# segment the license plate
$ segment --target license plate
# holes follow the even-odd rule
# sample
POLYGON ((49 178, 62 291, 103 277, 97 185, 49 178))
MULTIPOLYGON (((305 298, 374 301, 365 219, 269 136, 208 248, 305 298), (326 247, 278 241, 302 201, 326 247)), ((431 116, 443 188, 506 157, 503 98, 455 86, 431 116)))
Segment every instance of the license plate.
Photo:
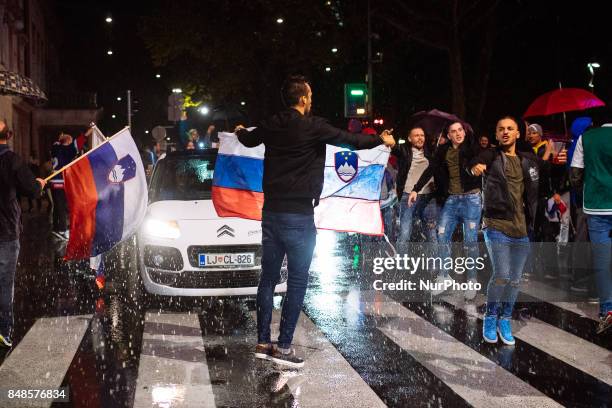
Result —
POLYGON ((214 253, 210 254, 204 253, 200 253, 198 257, 200 267, 217 266, 253 266, 255 263, 255 254, 251 252, 252 253, 214 253))

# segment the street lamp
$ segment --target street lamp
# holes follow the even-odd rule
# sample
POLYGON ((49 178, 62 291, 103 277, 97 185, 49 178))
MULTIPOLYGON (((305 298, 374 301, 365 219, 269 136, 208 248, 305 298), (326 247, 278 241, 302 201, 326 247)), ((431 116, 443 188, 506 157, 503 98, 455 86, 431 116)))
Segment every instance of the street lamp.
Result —
POLYGON ((116 99, 117 101, 121 101, 123 99, 121 97, 117 97, 116 99))
POLYGON ((149 134, 149 130, 145 130, 145 134, 149 134))
POLYGON ((155 77, 159 79, 160 77, 161 79, 161 75, 160 74, 156 74, 155 77))
POLYGON ((174 93, 182 93, 182 89, 180 88, 173 88, 172 91, 174 93))
POLYGON ((105 20, 106 22, 110 24, 111 22, 112 24, 113 19, 111 18, 113 17, 107 16, 105 20))
POLYGON ((112 55, 113 53, 113 51, 109 49, 107 52, 107 55, 112 55))
POLYGON ((115 116, 117 115, 113 114, 112 113, 111 118, 115 119, 117 117, 115 116))
POLYGON ((204 105, 200 107, 199 106, 198 110, 200 114, 204 115, 208 115, 209 111, 209 108, 206 106, 204 105))
POLYGON ((282 18, 277 18, 276 22, 279 24, 282 24, 284 21, 284 19, 282 18))
POLYGON ((325 70, 326 72, 330 72, 331 71, 331 67, 326 67, 325 70))
POLYGON ((589 62, 587 65, 587 67, 591 75, 591 78, 588 85, 592 90, 594 87, 594 85, 593 80, 594 82, 595 69, 600 68, 600 64, 597 62, 589 62))
POLYGON ((244 101, 242 101, 240 102, 241 106, 245 106, 246 104, 246 102, 244 101))
POLYGON ((334 48, 331 49, 332 54, 333 53, 337 53, 338 51, 338 49, 334 47, 334 48))

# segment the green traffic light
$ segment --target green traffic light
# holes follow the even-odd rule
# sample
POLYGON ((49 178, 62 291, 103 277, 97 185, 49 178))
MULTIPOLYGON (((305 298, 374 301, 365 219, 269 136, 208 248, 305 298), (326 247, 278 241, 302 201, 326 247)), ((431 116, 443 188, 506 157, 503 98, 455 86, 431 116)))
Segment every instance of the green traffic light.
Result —
POLYGON ((364 91, 360 89, 354 89, 350 91, 350 94, 354 96, 362 96, 364 95, 364 91))

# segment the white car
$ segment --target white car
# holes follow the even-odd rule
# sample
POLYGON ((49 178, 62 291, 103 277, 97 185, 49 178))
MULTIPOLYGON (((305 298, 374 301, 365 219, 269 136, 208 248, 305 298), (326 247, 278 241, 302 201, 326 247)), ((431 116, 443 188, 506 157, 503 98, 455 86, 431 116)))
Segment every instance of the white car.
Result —
MULTIPOLYGON (((138 258, 136 262, 146 291, 152 294, 172 296, 249 296, 256 295, 261 270, 262 236, 261 222, 237 218, 222 218, 217 215, 211 199, 212 180, 217 153, 216 149, 171 152, 155 165, 149 188, 149 204, 146 217, 137 235, 136 244, 138 258)), ((284 261, 279 283, 276 287, 275 292, 286 292, 287 270, 284 261)))

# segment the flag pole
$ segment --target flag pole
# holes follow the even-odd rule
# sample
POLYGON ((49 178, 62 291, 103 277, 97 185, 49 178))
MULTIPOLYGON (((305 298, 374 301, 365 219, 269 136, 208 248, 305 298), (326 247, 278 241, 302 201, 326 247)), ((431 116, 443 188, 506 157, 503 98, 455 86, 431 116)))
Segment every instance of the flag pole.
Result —
POLYGON ((60 169, 54 172, 43 180, 47 182, 73 165, 93 152, 99 148, 112 140, 113 138, 126 129, 130 129, 127 126, 121 130, 114 135, 109 138, 107 138, 104 142, 80 156, 68 164, 64 166, 60 169))

